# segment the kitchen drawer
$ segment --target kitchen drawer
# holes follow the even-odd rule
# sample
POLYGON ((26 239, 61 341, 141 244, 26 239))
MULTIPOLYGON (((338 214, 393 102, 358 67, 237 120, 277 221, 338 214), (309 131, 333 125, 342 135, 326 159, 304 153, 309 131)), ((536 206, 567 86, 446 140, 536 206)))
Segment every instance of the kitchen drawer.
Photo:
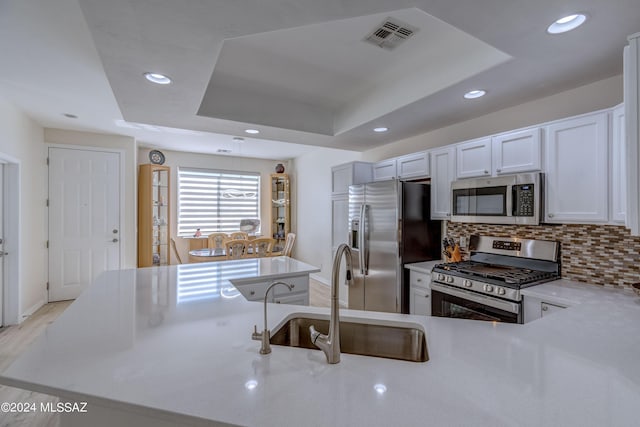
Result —
POLYGON ((431 281, 431 275, 414 271, 410 271, 410 286, 413 287, 429 288, 431 281))
POLYGON ((290 277, 281 279, 277 279, 252 283, 236 284, 236 288, 244 295, 246 299, 251 301, 264 300, 265 293, 268 287, 275 281, 280 280, 295 287, 290 291, 283 285, 277 285, 270 291, 269 301, 273 301, 274 297, 284 296, 295 293, 309 293, 309 285, 308 276, 298 276, 296 277, 290 277))

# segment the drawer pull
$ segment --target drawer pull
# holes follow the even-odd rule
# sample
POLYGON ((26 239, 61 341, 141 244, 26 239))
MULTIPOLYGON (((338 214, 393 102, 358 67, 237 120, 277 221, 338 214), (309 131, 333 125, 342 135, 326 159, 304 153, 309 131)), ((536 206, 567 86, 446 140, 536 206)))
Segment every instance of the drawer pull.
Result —
POLYGON ((255 291, 251 290, 253 291, 250 291, 250 295, 255 295, 255 291))

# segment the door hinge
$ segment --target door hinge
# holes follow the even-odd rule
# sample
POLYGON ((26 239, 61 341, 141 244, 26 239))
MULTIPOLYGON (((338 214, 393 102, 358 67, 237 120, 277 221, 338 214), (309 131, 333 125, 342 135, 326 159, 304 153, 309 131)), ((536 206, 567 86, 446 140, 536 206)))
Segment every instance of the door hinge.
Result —
POLYGON ((49 282, 46 282, 46 290, 49 290, 49 282))
POLYGON ((49 163, 49 157, 47 157, 46 160, 46 164, 48 167, 49 163))
POLYGON ((49 199, 46 199, 46 207, 49 207, 49 199))
POLYGON ((49 242, 47 239, 46 243, 46 247, 48 250, 49 246, 49 242))

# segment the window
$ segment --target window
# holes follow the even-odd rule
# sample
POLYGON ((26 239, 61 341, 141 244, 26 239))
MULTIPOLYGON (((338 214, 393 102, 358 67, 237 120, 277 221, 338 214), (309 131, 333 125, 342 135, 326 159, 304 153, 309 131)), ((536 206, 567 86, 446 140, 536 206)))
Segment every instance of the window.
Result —
POLYGON ((259 202, 260 174, 250 172, 234 172, 214 170, 187 168, 179 168, 178 175, 178 236, 192 236, 199 227, 203 236, 216 232, 229 232, 238 231, 241 219, 260 219, 259 202))

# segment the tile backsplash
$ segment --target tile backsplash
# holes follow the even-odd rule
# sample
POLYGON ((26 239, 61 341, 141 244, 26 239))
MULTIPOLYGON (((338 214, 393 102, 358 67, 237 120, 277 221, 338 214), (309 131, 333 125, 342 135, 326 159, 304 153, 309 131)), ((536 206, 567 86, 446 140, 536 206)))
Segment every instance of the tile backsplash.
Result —
MULTIPOLYGON (((457 240, 461 236, 467 236, 474 234, 501 237, 514 237, 544 240, 552 240, 561 242, 561 269, 563 278, 593 284, 629 287, 633 283, 640 282, 640 237, 630 235, 629 230, 622 226, 606 225, 569 224, 555 225, 525 226, 482 224, 457 223, 447 222, 447 234, 457 240)), ((465 250, 462 257, 469 258, 465 250)))

